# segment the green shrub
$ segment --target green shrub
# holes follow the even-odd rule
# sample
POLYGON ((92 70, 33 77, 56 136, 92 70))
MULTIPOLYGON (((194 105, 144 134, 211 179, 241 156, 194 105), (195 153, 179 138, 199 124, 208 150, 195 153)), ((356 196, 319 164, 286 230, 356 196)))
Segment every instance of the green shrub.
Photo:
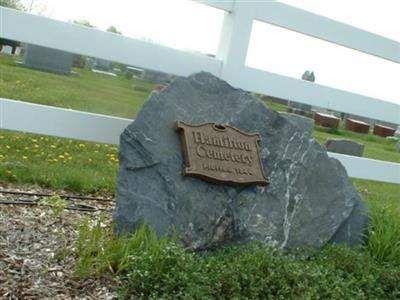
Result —
POLYGON ((385 260, 381 260, 370 252, 360 248, 351 249, 343 246, 328 246, 321 250, 311 253, 300 250, 289 253, 273 248, 268 248, 256 243, 243 246, 233 246, 218 250, 204 253, 194 253, 187 251, 173 238, 158 239, 153 231, 147 226, 143 226, 132 235, 115 236, 111 227, 102 228, 102 221, 92 224, 86 222, 81 226, 77 249, 78 258, 77 273, 81 276, 100 275, 110 272, 120 284, 120 296, 124 299, 398 299, 400 295, 400 266, 390 260, 391 255, 385 256, 385 260))
POLYGON ((368 249, 369 253, 377 260, 381 262, 389 262, 395 264, 400 265, 400 214, 395 209, 388 206, 389 207, 379 208, 377 207, 371 210, 371 223, 369 236, 368 249))

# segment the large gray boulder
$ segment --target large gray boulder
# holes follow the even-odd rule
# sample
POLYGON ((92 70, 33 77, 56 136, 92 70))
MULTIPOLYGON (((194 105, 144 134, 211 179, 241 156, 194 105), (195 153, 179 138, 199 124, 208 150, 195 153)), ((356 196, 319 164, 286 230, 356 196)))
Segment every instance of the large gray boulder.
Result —
POLYGON ((284 248, 307 246, 319 247, 328 242, 356 245, 363 242, 368 222, 367 210, 361 198, 348 177, 344 168, 337 160, 328 157, 326 151, 311 136, 310 126, 298 126, 296 118, 281 115, 269 109, 249 93, 235 88, 208 73, 199 73, 186 78, 177 78, 174 83, 161 92, 152 94, 145 104, 134 122, 121 134, 120 153, 120 166, 117 185, 117 201, 114 216, 117 231, 132 231, 145 222, 153 227, 160 236, 176 231, 183 244, 192 249, 207 249, 233 242, 242 243, 258 241, 284 248), (263 140, 260 152, 264 169, 272 182, 267 186, 240 186, 214 185, 196 178, 182 176, 183 162, 180 138, 174 126, 177 120, 193 124, 212 122, 228 124, 249 133, 259 132, 263 140))

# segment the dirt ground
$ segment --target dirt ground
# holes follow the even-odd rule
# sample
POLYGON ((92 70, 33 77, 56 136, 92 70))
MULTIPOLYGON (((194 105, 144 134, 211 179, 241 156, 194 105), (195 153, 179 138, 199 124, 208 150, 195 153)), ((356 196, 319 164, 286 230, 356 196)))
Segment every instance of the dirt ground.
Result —
MULTIPOLYGON (((90 279, 82 280, 73 275, 75 260, 73 253, 74 245, 78 235, 77 226, 85 218, 96 219, 100 214, 106 215, 107 221, 111 221, 112 211, 114 202, 108 202, 100 204, 94 201, 79 200, 70 202, 77 207, 82 204, 105 209, 105 211, 98 211, 88 212, 76 210, 64 210, 61 217, 55 217, 52 209, 46 206, 6 204, 3 201, 37 201, 41 198, 36 196, 13 195, 0 192, 0 299, 116 299, 117 297, 112 280, 102 279, 90 279)), ((18 186, 0 183, 0 190, 14 190, 39 193, 53 193, 50 191, 35 187, 18 186)))

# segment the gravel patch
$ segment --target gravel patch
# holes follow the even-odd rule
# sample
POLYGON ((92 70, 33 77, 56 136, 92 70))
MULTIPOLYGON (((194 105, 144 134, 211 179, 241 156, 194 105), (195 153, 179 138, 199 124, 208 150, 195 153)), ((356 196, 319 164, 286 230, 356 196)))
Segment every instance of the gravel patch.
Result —
MULTIPOLYGON (((0 299, 118 299, 115 290, 116 284, 111 278, 91 279, 82 280, 74 276, 75 257, 74 252, 74 245, 78 235, 77 227, 86 218, 94 219, 100 216, 105 217, 107 223, 111 223, 111 212, 115 202, 104 203, 90 202, 79 200, 71 202, 75 205, 83 204, 103 208, 107 211, 88 212, 73 210, 64 210, 60 218, 55 217, 51 207, 31 205, 10 205, 0 204, 0 299)), ((17 190, 38 193, 52 193, 52 191, 36 187, 17 186, 6 184, 0 184, 0 190, 17 190)), ((41 197, 13 195, 0 193, 0 201, 19 201, 23 200, 38 201, 41 197)))

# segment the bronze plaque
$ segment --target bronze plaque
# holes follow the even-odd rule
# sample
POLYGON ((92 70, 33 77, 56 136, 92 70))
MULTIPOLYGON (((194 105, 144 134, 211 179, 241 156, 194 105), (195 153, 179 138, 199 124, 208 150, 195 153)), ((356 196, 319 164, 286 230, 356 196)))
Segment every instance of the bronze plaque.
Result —
POLYGON ((235 185, 249 185, 253 184, 262 185, 268 185, 269 179, 265 176, 259 154, 259 143, 261 139, 259 134, 248 134, 228 125, 220 125, 213 123, 206 123, 197 125, 187 124, 178 120, 177 129, 181 135, 185 164, 184 175, 193 176, 214 183, 219 183, 235 185))

